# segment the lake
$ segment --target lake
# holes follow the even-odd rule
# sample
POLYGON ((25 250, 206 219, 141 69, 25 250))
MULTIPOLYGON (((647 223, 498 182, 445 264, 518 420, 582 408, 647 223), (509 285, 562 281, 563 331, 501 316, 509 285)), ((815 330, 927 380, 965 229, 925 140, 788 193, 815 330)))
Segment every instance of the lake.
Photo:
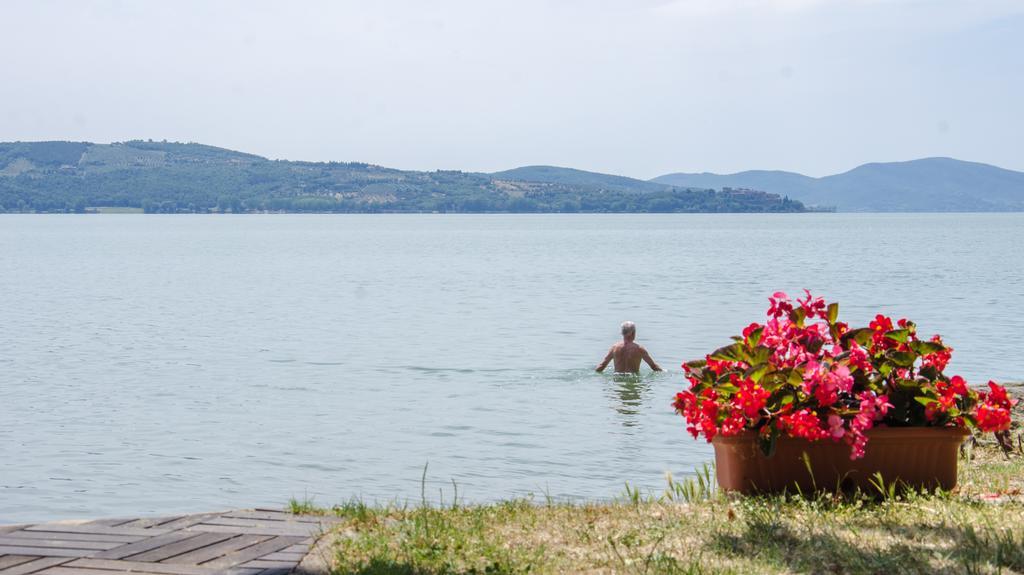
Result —
POLYGON ((711 459, 710 445, 692 439, 669 405, 685 384, 678 365, 724 344, 750 322, 762 319, 771 292, 807 289, 841 303, 840 319, 863 325, 877 312, 913 318, 924 334, 941 333, 956 351, 950 369, 974 382, 1024 379, 1019 342, 1024 326, 1024 214, 548 215, 4 215, 0 225, 0 523, 285 505, 292 496, 326 506, 356 497, 372 501, 441 499, 482 502, 532 494, 537 499, 600 499, 621 495, 625 482, 660 493, 666 471, 682 478, 711 459), (627 318, 638 323, 638 339, 669 372, 624 380, 592 372, 627 318))

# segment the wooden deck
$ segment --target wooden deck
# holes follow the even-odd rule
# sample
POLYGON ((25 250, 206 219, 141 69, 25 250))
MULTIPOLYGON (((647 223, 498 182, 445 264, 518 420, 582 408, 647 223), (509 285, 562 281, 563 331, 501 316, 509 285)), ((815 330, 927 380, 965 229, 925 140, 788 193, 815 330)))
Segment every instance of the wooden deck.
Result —
POLYGON ((144 575, 282 575, 293 572, 319 536, 339 519, 326 517, 295 515, 277 510, 260 509, 157 518, 108 519, 83 522, 59 522, 30 525, 0 525, 0 575, 112 575, 116 573, 132 573, 144 575))

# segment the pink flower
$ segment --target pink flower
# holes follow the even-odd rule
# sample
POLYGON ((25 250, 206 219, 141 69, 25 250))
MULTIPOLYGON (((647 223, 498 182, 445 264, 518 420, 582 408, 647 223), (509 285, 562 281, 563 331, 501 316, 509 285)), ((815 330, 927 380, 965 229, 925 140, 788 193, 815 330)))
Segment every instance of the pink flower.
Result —
POLYGON ((769 316, 776 318, 787 315, 792 311, 793 307, 788 297, 785 293, 780 291, 781 292, 775 292, 772 297, 769 298, 770 304, 769 310, 768 312, 769 316))
POLYGON ((846 431, 844 427, 844 422, 843 418, 836 414, 832 414, 828 416, 829 433, 834 440, 839 440, 845 435, 846 431))
POLYGON ((826 303, 822 297, 814 298, 811 294, 809 290, 805 289, 806 298, 801 301, 798 297, 798 302, 809 318, 818 317, 825 319, 827 318, 826 303))

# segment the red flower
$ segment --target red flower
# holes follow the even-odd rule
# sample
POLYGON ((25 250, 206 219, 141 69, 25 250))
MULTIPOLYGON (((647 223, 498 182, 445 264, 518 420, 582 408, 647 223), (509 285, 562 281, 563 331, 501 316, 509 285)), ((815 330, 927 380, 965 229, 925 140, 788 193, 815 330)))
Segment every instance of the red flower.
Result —
POLYGON ((955 374, 950 380, 949 387, 958 395, 963 396, 967 396, 969 392, 965 380, 960 376, 955 374))
POLYGON ((747 327, 743 329, 742 334, 745 339, 749 338, 752 333, 758 329, 765 327, 755 322, 748 325, 747 327))
POLYGON ((979 429, 984 432, 991 432, 1004 431, 1010 428, 1011 421, 1009 409, 988 403, 984 403, 978 406, 975 418, 979 429))
POLYGON ((769 392, 759 385, 752 381, 747 380, 739 383, 739 389, 732 398, 733 405, 740 410, 748 418, 755 421, 759 419, 762 415, 762 411, 766 405, 767 400, 770 396, 769 392))
POLYGON ((801 410, 782 416, 779 420, 783 428, 793 437, 806 439, 810 441, 815 441, 830 436, 829 431, 824 428, 821 421, 816 412, 809 409, 801 409, 801 410))
POLYGON ((739 362, 735 362, 716 360, 706 355, 706 367, 711 371, 717 375, 720 375, 725 372, 741 365, 739 362))
MULTIPOLYGON (((947 348, 943 350, 922 356, 922 366, 933 367, 936 371, 941 372, 945 369, 951 358, 952 348, 947 348)), ((930 341, 935 343, 942 344, 941 336, 935 334, 930 341)))
POLYGON ((990 403, 1006 409, 1009 409, 1015 405, 1019 401, 1015 399, 1013 400, 1009 399, 1005 387, 998 385, 993 381, 989 381, 988 385, 991 391, 987 394, 981 393, 983 400, 990 403))
POLYGON ((893 324, 891 318, 885 316, 881 314, 877 314, 874 320, 869 323, 869 327, 872 331, 872 342, 874 346, 884 348, 895 347, 897 342, 890 340, 885 337, 886 333, 893 330, 893 324))
POLYGON ((743 413, 738 410, 733 410, 725 419, 722 424, 720 429, 722 436, 733 436, 739 434, 744 429, 746 422, 744 418, 743 413))
POLYGON ((983 431, 1006 430, 1010 424, 1010 412, 1016 401, 1010 398, 1003 387, 991 381, 985 393, 970 388, 961 376, 944 376, 953 349, 945 347, 937 334, 930 339, 935 345, 919 346, 914 323, 902 317, 896 323, 903 332, 894 339, 886 336, 895 329, 893 319, 879 313, 869 324, 870 345, 859 344, 856 338, 841 338, 850 331, 849 325, 837 321, 829 325, 828 303, 804 290, 806 295, 795 302, 781 291, 769 297, 768 319, 763 323, 750 323, 736 339, 737 357, 744 357, 745 361, 721 361, 707 357, 704 367, 683 367, 690 389, 677 395, 673 404, 686 421, 686 428, 694 437, 702 436, 710 442, 717 434, 734 435, 752 427, 762 434, 782 432, 788 436, 816 441, 827 437, 848 443, 852 459, 863 457, 868 441, 867 432, 877 425, 971 425, 983 431), (877 395, 883 389, 901 390, 893 396, 894 408, 887 395, 877 395), (762 329, 756 350, 750 344, 750 336, 762 329), (939 348, 931 353, 917 354, 924 347, 939 348), (927 403, 922 413, 916 406, 918 399, 927 403))

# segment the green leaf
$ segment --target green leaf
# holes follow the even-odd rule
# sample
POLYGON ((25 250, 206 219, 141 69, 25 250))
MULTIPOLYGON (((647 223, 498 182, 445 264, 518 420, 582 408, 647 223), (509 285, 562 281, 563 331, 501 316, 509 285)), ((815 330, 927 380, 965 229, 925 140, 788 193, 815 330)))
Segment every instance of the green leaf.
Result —
POLYGON ((778 434, 778 430, 773 426, 767 438, 760 434, 758 434, 758 440, 762 453, 767 457, 771 457, 775 453, 778 434))
POLYGON ((918 356, 912 352, 905 352, 890 350, 885 353, 885 357, 899 367, 912 367, 918 356))
POLYGON ((731 395, 739 391, 738 387, 730 383, 726 383, 724 384, 719 384, 715 386, 716 391, 727 394, 731 395))
POLYGON ((930 404, 936 401, 936 399, 923 396, 918 396, 913 399, 919 403, 927 407, 930 404))
POLYGON ((913 380, 907 379, 896 379, 896 385, 901 388, 909 390, 912 389, 918 389, 921 387, 919 383, 913 380))
POLYGON ((705 359, 701 359, 697 360, 690 361, 685 363, 688 367, 696 369, 697 368, 701 368, 705 367, 707 363, 705 359))
POLYGON ((948 349, 943 345, 935 342, 927 341, 914 341, 909 343, 912 350, 921 355, 927 355, 948 349))
POLYGON ((773 351, 772 349, 765 346, 758 346, 753 349, 753 352, 748 355, 749 363, 754 365, 767 362, 771 356, 773 351))
POLYGON ((803 383, 803 371, 799 369, 794 368, 790 372, 786 381, 792 385, 799 385, 803 383))
POLYGON ((908 339, 910 335, 910 330, 906 329, 895 329, 897 330, 892 330, 885 333, 885 337, 901 343, 905 343, 908 339))
POLYGON ((790 312, 789 317, 792 323, 799 327, 804 327, 804 321, 806 317, 806 311, 801 307, 796 307, 790 312))
POLYGON ((764 377, 759 383, 763 388, 771 393, 776 391, 785 383, 785 379, 777 376, 777 372, 774 372, 767 377, 764 377))
POLYGON ((881 364, 878 368, 879 373, 884 377, 890 374, 894 367, 891 363, 886 362, 881 364))
POLYGON ((841 339, 844 344, 844 349, 849 346, 848 341, 853 340, 862 346, 866 346, 870 342, 873 331, 869 328, 859 328, 857 329, 851 330, 844 334, 841 339))
POLYGON ((710 354, 710 358, 721 361, 743 362, 747 362, 747 355, 743 345, 739 343, 735 343, 730 345, 719 348, 710 354))
POLYGON ((839 303, 830 303, 827 308, 827 320, 830 325, 834 324, 837 320, 839 308, 839 303))
POLYGON ((767 363, 760 363, 747 369, 744 375, 744 379, 748 379, 756 383, 760 383, 769 367, 767 363))
POLYGON ((756 347, 760 343, 764 330, 763 326, 754 330, 746 339, 748 346, 752 347, 756 347))

